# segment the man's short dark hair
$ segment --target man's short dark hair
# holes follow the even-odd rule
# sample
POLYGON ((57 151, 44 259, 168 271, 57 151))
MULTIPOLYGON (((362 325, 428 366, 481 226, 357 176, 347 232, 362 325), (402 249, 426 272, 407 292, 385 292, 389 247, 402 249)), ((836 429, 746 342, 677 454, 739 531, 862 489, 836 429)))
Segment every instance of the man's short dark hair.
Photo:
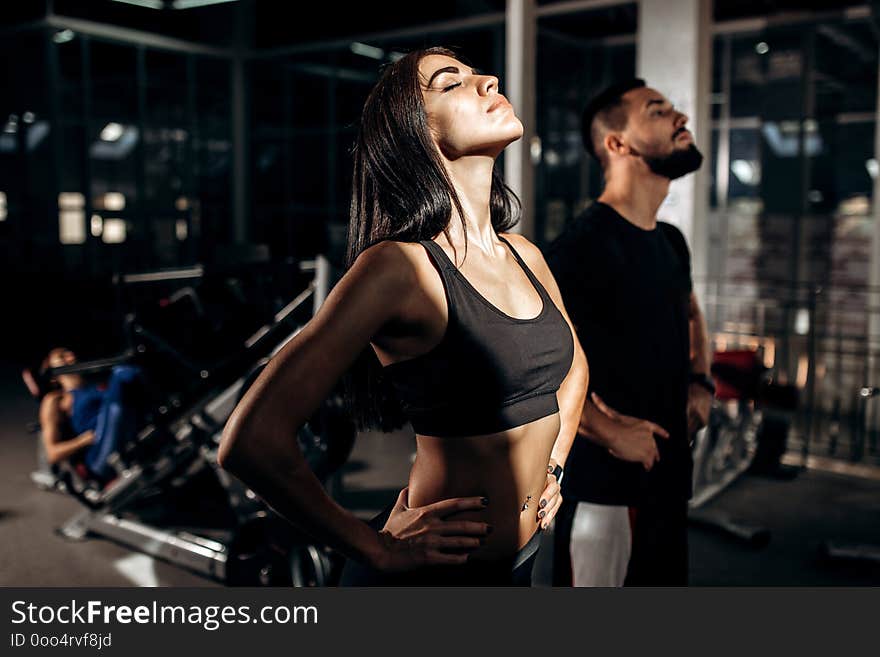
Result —
POLYGON ((615 82, 593 97, 587 105, 583 112, 581 125, 582 137, 585 149, 604 166, 604 155, 597 152, 596 142, 600 137, 597 129, 602 127, 613 130, 622 130, 626 125, 626 114, 623 110, 623 95, 633 89, 645 87, 645 80, 637 78, 615 82))

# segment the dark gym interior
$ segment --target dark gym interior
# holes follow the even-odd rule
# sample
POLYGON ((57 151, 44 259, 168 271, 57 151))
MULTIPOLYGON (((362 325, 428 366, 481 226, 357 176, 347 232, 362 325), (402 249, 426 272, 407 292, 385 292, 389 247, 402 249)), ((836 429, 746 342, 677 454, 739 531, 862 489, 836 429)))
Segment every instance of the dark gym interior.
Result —
MULTIPOLYGON (((5 312, 0 338, 0 586, 334 586, 341 561, 331 550, 276 516, 253 492, 217 465, 217 441, 228 416, 263 364, 308 322, 343 272, 352 184, 352 146, 365 98, 385 66, 417 47, 453 45, 480 69, 495 71, 527 126, 522 148, 503 154, 504 177, 523 202, 522 234, 543 249, 602 191, 602 172, 581 147, 580 114, 587 99, 615 79, 639 74, 688 107, 705 159, 701 173, 671 193, 662 211, 683 230, 693 257, 693 282, 709 328, 717 390, 709 422, 694 441, 694 490, 688 527, 690 586, 880 586, 880 223, 878 146, 880 3, 864 0, 519 0, 457 0, 453 2, 304 3, 261 0, 39 0, 4 4, 0 17, 5 77, 0 102, 0 257, 5 312), (145 411, 129 445, 110 457, 111 476, 96 486, 75 469, 49 464, 41 438, 40 400, 22 378, 24 369, 37 373, 55 347, 75 352, 80 375, 99 382, 117 365, 134 363, 148 371, 145 411), (707 47, 704 59, 655 46, 676 32, 707 47), (676 14, 697 7, 698 22, 679 26, 676 14)), ((364 520, 381 511, 406 483, 415 452, 414 431, 356 432, 336 391, 295 438, 332 498, 364 520)), ((552 586, 552 527, 534 565, 533 586, 552 586)))

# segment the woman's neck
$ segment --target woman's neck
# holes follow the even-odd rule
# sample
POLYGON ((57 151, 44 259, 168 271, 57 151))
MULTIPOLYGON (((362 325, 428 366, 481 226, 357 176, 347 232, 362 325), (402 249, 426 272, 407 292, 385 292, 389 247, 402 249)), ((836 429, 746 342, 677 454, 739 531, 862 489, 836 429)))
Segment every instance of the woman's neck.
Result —
MULTIPOLYGON (((445 162, 448 175, 458 196, 464 216, 464 221, 467 231, 467 248, 475 247, 490 253, 497 239, 491 223, 490 203, 494 157, 482 156, 467 156, 445 162)), ((452 217, 448 227, 449 241, 453 247, 465 246, 465 233, 457 208, 453 207, 452 217)))

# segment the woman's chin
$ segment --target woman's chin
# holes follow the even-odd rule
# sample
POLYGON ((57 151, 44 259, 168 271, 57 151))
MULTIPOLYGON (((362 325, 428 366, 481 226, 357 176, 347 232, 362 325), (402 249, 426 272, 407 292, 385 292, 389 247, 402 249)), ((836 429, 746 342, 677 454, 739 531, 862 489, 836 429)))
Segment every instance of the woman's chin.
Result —
POLYGON ((502 150, 512 143, 522 138, 524 132, 524 128, 518 117, 512 116, 511 120, 507 122, 502 126, 498 126, 492 141, 494 145, 499 145, 502 150))
POLYGON ((523 132, 522 127, 519 123, 516 127, 512 126, 510 130, 500 131, 489 140, 486 140, 481 143, 473 143, 464 148, 462 148, 453 154, 452 149, 440 149, 448 160, 456 160, 466 156, 488 156, 497 157, 506 147, 522 138, 523 132))
POLYGON ((517 130, 512 130, 508 138, 504 142, 502 150, 511 144, 522 139, 524 132, 521 123, 517 130))
POLYGON ((524 129, 523 125, 517 117, 512 115, 511 120, 506 122, 503 126, 499 126, 499 141, 503 140, 505 142, 505 146, 521 138, 524 133, 524 129))
POLYGON ((522 123, 514 117, 514 120, 499 135, 498 143, 499 143, 502 150, 511 144, 523 138, 524 130, 522 123))
POLYGON ((515 128, 516 136, 514 140, 519 139, 523 136, 524 132, 524 127, 521 121, 516 117, 514 117, 515 128))

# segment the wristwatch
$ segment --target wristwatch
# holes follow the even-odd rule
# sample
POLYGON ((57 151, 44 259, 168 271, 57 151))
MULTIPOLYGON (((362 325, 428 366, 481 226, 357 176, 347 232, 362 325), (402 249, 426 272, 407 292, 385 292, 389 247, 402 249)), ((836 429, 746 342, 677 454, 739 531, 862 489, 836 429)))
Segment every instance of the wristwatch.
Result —
POLYGON ((557 479, 557 484, 561 485, 564 473, 564 469, 557 463, 555 467, 551 473, 557 479))
POLYGON ((689 379, 689 383, 695 383, 706 389, 711 394, 714 396, 716 392, 716 387, 712 378, 704 373, 691 373, 689 379))

